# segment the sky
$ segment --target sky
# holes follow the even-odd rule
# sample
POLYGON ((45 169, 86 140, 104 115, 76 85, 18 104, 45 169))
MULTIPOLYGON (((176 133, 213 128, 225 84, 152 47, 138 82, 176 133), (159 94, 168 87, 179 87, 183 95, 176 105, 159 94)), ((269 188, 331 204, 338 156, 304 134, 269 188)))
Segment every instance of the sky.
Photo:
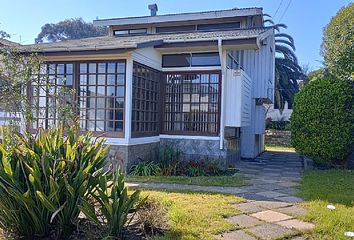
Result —
POLYGON ((320 54, 320 46, 322 41, 323 29, 340 8, 349 4, 351 0, 234 0, 159 0, 57 0, 0 0, 0 29, 8 32, 11 36, 10 40, 24 44, 29 44, 33 43, 42 26, 47 23, 55 23, 68 18, 74 18, 81 17, 86 21, 90 21, 97 19, 120 17, 149 15, 148 4, 157 3, 159 8, 158 14, 190 12, 216 10, 247 7, 263 7, 265 13, 271 15, 276 22, 285 23, 289 28, 282 31, 292 35, 295 41, 297 55, 301 66, 308 66, 309 70, 314 70, 322 66, 322 58, 320 54))

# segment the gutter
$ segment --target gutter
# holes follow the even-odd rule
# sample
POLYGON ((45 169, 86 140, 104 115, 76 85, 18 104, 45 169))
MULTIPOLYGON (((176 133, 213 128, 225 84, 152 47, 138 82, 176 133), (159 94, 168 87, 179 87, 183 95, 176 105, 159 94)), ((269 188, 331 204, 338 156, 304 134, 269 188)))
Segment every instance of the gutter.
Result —
POLYGON ((225 106, 224 108, 225 102, 225 74, 226 76, 225 71, 226 67, 223 60, 224 59, 223 56, 222 39, 220 38, 218 38, 218 48, 221 66, 221 73, 222 71, 221 78, 221 87, 222 85, 221 94, 221 107, 220 126, 220 132, 219 149, 222 150, 224 149, 224 128, 225 122, 224 118, 225 112, 225 106))

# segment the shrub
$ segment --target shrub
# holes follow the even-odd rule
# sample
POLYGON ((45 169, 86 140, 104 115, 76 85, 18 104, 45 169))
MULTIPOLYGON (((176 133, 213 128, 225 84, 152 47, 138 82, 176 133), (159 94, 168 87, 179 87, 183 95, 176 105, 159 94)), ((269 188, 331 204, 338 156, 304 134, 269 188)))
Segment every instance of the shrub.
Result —
POLYGON ((292 138, 292 144, 298 152, 313 158, 316 163, 328 164, 338 162, 346 158, 353 144, 354 123, 353 102, 354 91, 352 82, 333 78, 327 78, 314 80, 308 83, 300 93, 296 96, 295 101, 294 109, 291 120, 292 138))
MULTIPOLYGON (((104 221, 108 227, 108 237, 113 237, 117 238, 121 236, 124 226, 134 217, 128 214, 135 212, 136 203, 139 201, 139 197, 140 191, 136 191, 129 195, 124 181, 124 174, 118 169, 113 173, 109 173, 99 176, 99 184, 91 195, 91 200, 82 201, 80 208, 85 215, 91 220, 99 224, 103 223, 99 219, 96 214, 95 206, 97 206, 100 212, 103 216, 104 221)), ((145 200, 140 202, 143 204, 145 200)))
POLYGON ((79 206, 88 196, 89 192, 98 184, 99 177, 102 173, 106 160, 107 147, 102 147, 103 140, 93 140, 91 134, 79 136, 74 126, 67 131, 65 137, 61 128, 46 130, 41 129, 36 136, 29 135, 13 134, 8 130, 2 132, 3 141, 0 145, 0 223, 2 228, 28 238, 46 235, 52 228, 59 229, 60 236, 68 236, 72 231, 80 213, 79 206))
POLYGON ((161 170, 158 164, 154 163, 153 161, 149 162, 144 161, 141 159, 140 159, 141 161, 137 163, 138 164, 132 166, 131 173, 131 175, 138 176, 147 176, 158 175, 161 170))
POLYGON ((287 131, 290 130, 290 122, 288 121, 271 121, 266 124, 266 129, 283 130, 287 131))
POLYGON ((171 145, 165 144, 160 150, 158 156, 158 163, 161 169, 161 174, 167 176, 176 175, 178 167, 179 166, 181 162, 180 157, 180 151, 171 145))
POLYGON ((204 170, 203 168, 199 167, 189 166, 187 170, 188 177, 189 176, 194 177, 201 176, 205 176, 207 175, 204 170))

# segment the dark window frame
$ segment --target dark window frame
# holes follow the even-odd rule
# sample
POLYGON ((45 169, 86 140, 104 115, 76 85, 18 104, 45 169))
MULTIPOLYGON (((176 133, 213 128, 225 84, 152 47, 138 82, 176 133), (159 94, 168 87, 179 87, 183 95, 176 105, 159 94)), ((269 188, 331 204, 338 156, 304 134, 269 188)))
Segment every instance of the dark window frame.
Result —
MULTIPOLYGON (((96 136, 115 137, 119 138, 123 138, 125 134, 125 120, 126 98, 126 82, 127 64, 125 58, 120 60, 98 60, 76 61, 49 61, 44 63, 45 65, 54 64, 73 64, 73 88, 75 91, 73 95, 73 99, 75 103, 77 115, 80 116, 80 92, 81 86, 89 86, 88 83, 89 79, 87 77, 87 84, 80 84, 80 64, 87 64, 91 63, 96 64, 96 73, 91 74, 96 76, 96 85, 93 85, 96 89, 97 92, 98 87, 105 87, 105 93, 107 93, 107 86, 108 76, 110 73, 108 73, 108 63, 115 63, 115 73, 110 74, 115 75, 115 82, 114 87, 123 86, 124 90, 124 95, 121 97, 113 96, 112 98, 119 98, 123 99, 123 104, 120 108, 113 108, 122 110, 122 131, 96 131, 97 109, 101 109, 96 106, 95 111, 95 131, 91 131, 95 137, 96 136), (117 84, 118 80, 118 63, 124 63, 124 73, 119 74, 124 76, 123 78, 124 84, 117 84), (98 85, 98 75, 104 74, 105 78, 105 85, 98 85), (105 73, 99 73, 98 65, 104 63, 106 67, 105 73)), ((31 103, 32 103, 34 98, 33 93, 33 86, 28 85, 27 90, 28 96, 31 103)), ((35 127, 28 125, 27 128, 31 133, 36 133, 40 127, 38 122, 35 127)), ((47 118, 49 109, 49 105, 46 105, 46 120, 45 127, 50 127, 47 121, 53 118, 47 118)), ((107 122, 112 122, 106 119, 106 113, 103 121, 106 127, 107 122)), ((39 110, 39 105, 37 104, 32 107, 37 111, 39 110)), ((80 133, 85 133, 90 131, 80 129, 80 133)), ((111 98, 107 96, 98 97, 92 98, 111 98)), ((111 110, 105 106, 104 111, 111 110)), ((89 75, 88 70, 85 76, 89 75)), ((35 116, 38 116, 37 112, 35 116)), ((115 88, 115 93, 117 91, 115 88)))
MULTIPOLYGON (((164 72, 163 75, 162 95, 163 97, 162 101, 161 122, 161 134, 178 135, 204 136, 218 136, 220 131, 221 102, 221 71, 178 71, 174 72, 164 72), (205 74, 209 74, 208 86, 210 86, 210 75, 218 75, 218 83, 213 85, 218 85, 217 92, 217 103, 211 103, 209 98, 207 103, 203 103, 199 99, 199 109, 201 108, 201 104, 208 104, 208 112, 204 114, 210 115, 213 114, 215 118, 215 131, 195 131, 187 130, 189 131, 182 130, 182 124, 184 121, 180 120, 174 122, 179 122, 181 125, 181 130, 174 130, 166 129, 165 123, 169 121, 172 125, 172 118, 171 121, 166 120, 166 113, 168 113, 166 110, 167 106, 170 105, 170 109, 175 108, 176 105, 183 105, 184 101, 175 103, 168 104, 166 101, 169 93, 166 91, 167 81, 167 75, 193 75, 196 74, 201 75, 205 74), (210 109, 211 104, 214 104, 217 108, 214 114, 210 109)), ((178 114, 182 114, 184 110, 174 112, 178 114)), ((213 122, 202 122, 208 124, 213 124, 213 122)), ((190 98, 190 107, 192 104, 192 98, 190 98)), ((186 93, 192 95, 191 91, 186 93)), ((189 124, 193 123, 193 121, 189 121, 189 124)), ((189 115, 192 115, 192 112, 189 112, 189 115)), ((170 110, 171 115, 173 110, 170 110)), ((182 83, 182 89, 184 87, 182 83)))
POLYGON ((133 90, 132 95, 132 110, 131 129, 131 133, 133 138, 154 136, 158 136, 160 132, 160 105, 161 87, 160 89, 161 81, 161 72, 153 68, 147 66, 138 62, 134 61, 133 64, 133 81, 132 86, 133 90))
POLYGON ((134 35, 147 34, 147 28, 139 28, 135 29, 127 29, 113 30, 113 36, 121 36, 134 35), (122 32, 123 33, 118 33, 118 32, 122 32))
MULTIPOLYGON (((162 67, 165 68, 171 68, 190 67, 217 67, 221 66, 219 54, 218 52, 195 52, 193 53, 188 53, 170 54, 166 54, 162 55, 162 67), (216 55, 213 57, 216 57, 218 61, 218 63, 216 64, 201 64, 197 65, 193 63, 193 59, 199 55, 216 55), (182 56, 189 57, 189 65, 185 64, 186 65, 176 65, 178 64, 172 65, 167 65, 166 62, 166 58, 180 57, 184 57, 182 56)), ((172 61, 173 63, 173 59, 168 61, 172 61)))

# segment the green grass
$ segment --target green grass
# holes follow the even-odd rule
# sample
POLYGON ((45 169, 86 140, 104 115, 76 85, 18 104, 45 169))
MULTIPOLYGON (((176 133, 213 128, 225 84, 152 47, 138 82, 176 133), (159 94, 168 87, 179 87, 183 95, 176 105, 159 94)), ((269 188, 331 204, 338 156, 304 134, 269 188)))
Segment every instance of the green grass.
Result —
POLYGON ((289 146, 280 145, 274 144, 265 144, 265 149, 268 151, 280 151, 295 152, 295 149, 293 147, 289 146))
POLYGON ((235 196, 212 193, 202 193, 186 191, 180 192, 146 190, 142 190, 142 196, 148 196, 161 202, 162 204, 167 210, 169 221, 170 229, 164 236, 154 237, 153 240, 168 240, 179 239, 184 240, 215 239, 214 236, 222 232, 236 229, 236 226, 225 219, 227 217, 239 214, 239 211, 231 205, 233 204, 245 201, 244 199, 235 196))
POLYGON ((332 170, 330 171, 313 171, 305 173, 304 177, 301 183, 299 196, 303 198, 306 201, 302 204, 309 209, 309 213, 303 217, 304 220, 313 222, 316 226, 312 236, 315 239, 334 239, 343 240, 349 238, 344 236, 344 232, 349 231, 354 231, 354 171, 349 171, 332 170), (329 204, 334 204, 337 208, 334 210, 330 210, 325 207, 329 204))
POLYGON ((126 182, 134 182, 155 183, 153 182, 160 183, 164 183, 185 184, 190 185, 211 186, 237 187, 243 186, 250 185, 250 184, 246 182, 244 177, 240 176, 202 176, 198 177, 176 176, 126 176, 126 182))

